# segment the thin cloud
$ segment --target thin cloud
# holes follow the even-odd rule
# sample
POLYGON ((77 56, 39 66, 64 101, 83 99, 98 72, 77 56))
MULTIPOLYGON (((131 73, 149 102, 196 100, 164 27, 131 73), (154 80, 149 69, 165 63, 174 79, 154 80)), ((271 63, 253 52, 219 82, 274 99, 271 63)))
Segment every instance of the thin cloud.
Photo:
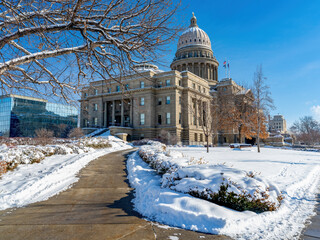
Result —
POLYGON ((315 105, 311 107, 311 111, 316 120, 320 121, 320 105, 315 105))

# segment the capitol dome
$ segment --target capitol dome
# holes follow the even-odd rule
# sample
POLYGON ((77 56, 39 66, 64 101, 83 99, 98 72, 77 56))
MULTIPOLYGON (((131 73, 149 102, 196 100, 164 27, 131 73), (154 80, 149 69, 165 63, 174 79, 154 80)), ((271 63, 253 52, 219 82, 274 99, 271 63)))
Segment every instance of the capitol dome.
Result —
POLYGON ((218 81, 218 68, 219 64, 213 53, 211 46, 211 42, 206 32, 199 28, 197 24, 197 20, 193 13, 189 27, 184 31, 180 37, 174 59, 170 66, 172 70, 193 72, 192 73, 208 81, 210 86, 214 86, 218 81))
POLYGON ((206 32, 199 28, 197 24, 197 20, 195 16, 193 15, 191 19, 191 23, 188 29, 182 33, 182 34, 179 39, 178 45, 178 49, 179 49, 190 46, 202 46, 211 49, 211 43, 209 38, 206 32))

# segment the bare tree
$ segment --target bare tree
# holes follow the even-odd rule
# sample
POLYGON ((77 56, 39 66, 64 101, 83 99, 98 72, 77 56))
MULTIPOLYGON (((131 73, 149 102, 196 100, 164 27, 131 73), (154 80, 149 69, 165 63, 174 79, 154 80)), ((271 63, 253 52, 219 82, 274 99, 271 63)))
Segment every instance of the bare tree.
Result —
POLYGON ((84 136, 84 134, 81 128, 73 128, 68 135, 69 138, 80 138, 84 136))
POLYGON ((177 136, 174 134, 173 134, 166 130, 162 129, 160 132, 158 137, 161 142, 166 144, 167 145, 172 145, 177 144, 177 136))
POLYGON ((10 93, 12 89, 53 96, 61 97, 68 101, 71 95, 79 92, 81 86, 90 80, 97 78, 106 80, 121 76, 131 69, 134 64, 148 61, 153 62, 158 56, 158 50, 175 37, 179 29, 173 26, 173 17, 180 3, 174 0, 65 0, 61 1, 51 0, 1 0, 0 5, 0 78, 1 88, 4 93, 10 93))
POLYGON ((296 136, 298 141, 304 142, 304 143, 312 145, 318 143, 320 143, 320 123, 313 119, 314 118, 310 116, 306 116, 301 118, 300 119, 300 120, 295 122, 291 128, 290 129, 296 136))
POLYGON ((273 100, 271 97, 271 93, 269 89, 269 86, 265 84, 265 81, 266 77, 264 77, 262 70, 262 66, 260 65, 257 69, 257 70, 254 75, 253 85, 254 103, 254 109, 255 107, 254 113, 256 116, 251 117, 256 121, 253 121, 252 130, 254 130, 257 140, 257 144, 258 152, 260 152, 260 137, 264 135, 265 135, 265 131, 261 131, 264 129, 264 123, 266 119, 265 116, 265 112, 269 109, 275 109, 274 105, 273 100))
POLYGON ((39 144, 44 145, 48 144, 52 142, 52 139, 54 135, 54 132, 50 130, 43 128, 35 130, 35 134, 37 139, 39 140, 39 144))
POLYGON ((219 92, 215 95, 217 95, 217 99, 219 110, 219 114, 216 115, 219 117, 219 131, 231 131, 236 130, 238 133, 239 142, 241 143, 243 136, 247 136, 247 130, 249 129, 249 125, 251 125, 250 116, 252 114, 253 104, 253 96, 251 90, 243 89, 236 92, 234 92, 227 94, 224 92, 219 92))
POLYGON ((219 109, 218 102, 210 97, 199 94, 195 94, 191 96, 191 100, 192 99, 190 103, 186 103, 189 111, 193 117, 193 121, 197 122, 203 133, 205 137, 207 152, 209 152, 210 139, 214 139, 218 132, 219 120, 219 109))

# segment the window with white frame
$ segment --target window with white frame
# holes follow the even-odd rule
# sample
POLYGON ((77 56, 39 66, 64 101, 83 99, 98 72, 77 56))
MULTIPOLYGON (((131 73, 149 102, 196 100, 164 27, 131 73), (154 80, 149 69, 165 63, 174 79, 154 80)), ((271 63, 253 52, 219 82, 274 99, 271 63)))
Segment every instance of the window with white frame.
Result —
POLYGON ((171 123, 170 114, 171 113, 166 113, 166 124, 170 124, 171 123))
POLYGON ((170 79, 169 79, 167 80, 166 81, 166 86, 170 86, 170 79))
POLYGON ((166 99, 166 104, 170 104, 170 96, 167 96, 166 99))
POLYGON ((140 84, 140 88, 144 88, 145 86, 145 85, 144 81, 141 81, 140 84))
POLYGON ((98 95, 98 90, 96 88, 94 91, 94 95, 98 95))
POLYGON ((140 116, 140 125, 144 125, 145 123, 145 113, 141 113, 140 116))
POLYGON ((94 117, 93 120, 93 125, 96 126, 98 125, 98 118, 94 117))
POLYGON ((144 97, 141 97, 140 100, 140 105, 143 106, 145 105, 145 101, 144 97))
POLYGON ((95 103, 94 106, 94 111, 97 111, 98 109, 98 104, 95 103))

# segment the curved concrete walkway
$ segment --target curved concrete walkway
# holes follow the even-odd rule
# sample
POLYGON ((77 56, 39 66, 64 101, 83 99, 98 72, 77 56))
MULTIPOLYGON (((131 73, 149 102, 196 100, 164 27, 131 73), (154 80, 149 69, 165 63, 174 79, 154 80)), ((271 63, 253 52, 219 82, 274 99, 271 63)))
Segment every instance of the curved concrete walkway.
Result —
POLYGON ((306 240, 320 240, 320 192, 317 196, 317 205, 315 210, 317 215, 310 219, 310 223, 303 232, 301 239, 306 240))
POLYGON ((137 213, 132 208, 131 202, 133 195, 133 189, 129 188, 126 176, 126 156, 131 150, 125 150, 108 154, 93 161, 79 173, 80 180, 71 188, 53 197, 46 201, 35 203, 22 208, 0 211, 0 240, 12 239, 19 240, 41 240, 45 239, 70 240, 70 239, 81 240, 98 239, 96 240, 117 239, 135 240, 150 239, 231 239, 224 236, 211 235, 205 234, 173 228, 167 229, 151 222, 145 220, 137 213))

